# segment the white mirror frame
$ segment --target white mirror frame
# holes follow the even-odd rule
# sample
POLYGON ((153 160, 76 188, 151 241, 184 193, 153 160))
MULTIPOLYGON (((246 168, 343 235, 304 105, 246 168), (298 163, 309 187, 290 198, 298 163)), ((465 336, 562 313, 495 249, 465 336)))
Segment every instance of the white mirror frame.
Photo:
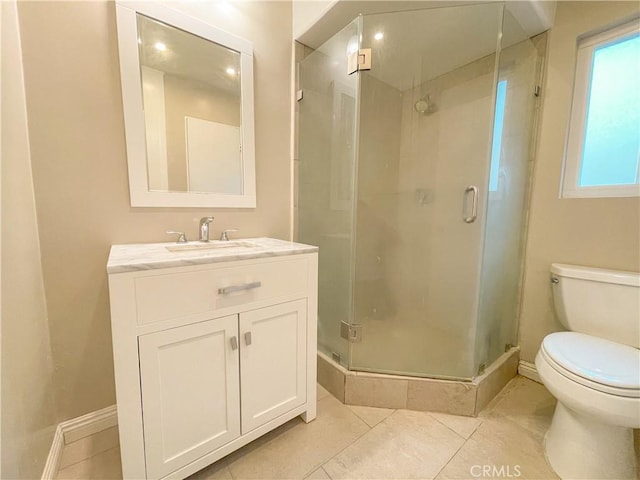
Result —
POLYGON ((129 177, 131 207, 197 207, 256 208, 253 92, 253 47, 251 42, 228 33, 193 17, 158 3, 139 1, 123 1, 117 0, 116 5, 118 40, 129 177), (137 12, 144 15, 216 43, 240 53, 241 83, 241 128, 243 195, 213 193, 148 191, 147 157, 141 76, 139 62, 136 16, 137 12))

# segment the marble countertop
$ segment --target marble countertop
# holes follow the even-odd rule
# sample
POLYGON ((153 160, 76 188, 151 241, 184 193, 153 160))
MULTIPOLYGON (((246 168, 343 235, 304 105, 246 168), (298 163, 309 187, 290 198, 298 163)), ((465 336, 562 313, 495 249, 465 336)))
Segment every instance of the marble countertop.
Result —
POLYGON ((228 242, 212 241, 207 245, 196 241, 183 244, 173 242, 165 243, 130 244, 112 245, 107 264, 107 272, 110 274, 155 269, 214 263, 279 256, 313 253, 318 251, 318 247, 278 239, 261 237, 262 238, 233 239, 228 242), (215 246, 220 245, 224 248, 214 248, 172 251, 168 248, 185 248, 196 247, 200 245, 215 246))

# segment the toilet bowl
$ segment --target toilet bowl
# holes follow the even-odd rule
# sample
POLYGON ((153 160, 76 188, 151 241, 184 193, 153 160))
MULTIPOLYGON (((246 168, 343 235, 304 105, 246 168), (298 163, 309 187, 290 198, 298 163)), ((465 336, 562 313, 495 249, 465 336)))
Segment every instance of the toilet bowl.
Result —
POLYGON ((558 401, 551 425, 545 437, 545 452, 550 465, 562 479, 632 479, 636 478, 636 460, 633 443, 633 428, 640 428, 640 311, 640 274, 555 264, 551 266, 555 310, 562 324, 573 331, 553 333, 545 337, 536 358, 536 367, 542 381, 558 401))

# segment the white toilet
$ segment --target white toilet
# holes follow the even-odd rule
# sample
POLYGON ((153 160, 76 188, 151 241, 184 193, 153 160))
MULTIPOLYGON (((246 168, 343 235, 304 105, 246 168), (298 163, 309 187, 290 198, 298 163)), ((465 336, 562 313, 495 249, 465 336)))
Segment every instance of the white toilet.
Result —
POLYGON ((633 442, 633 429, 640 427, 640 274, 552 263, 551 278, 555 309, 561 323, 570 331, 550 334, 543 341, 535 362, 541 380, 558 401, 551 425, 545 437, 545 449, 548 461, 562 479, 636 479, 636 461, 633 442))

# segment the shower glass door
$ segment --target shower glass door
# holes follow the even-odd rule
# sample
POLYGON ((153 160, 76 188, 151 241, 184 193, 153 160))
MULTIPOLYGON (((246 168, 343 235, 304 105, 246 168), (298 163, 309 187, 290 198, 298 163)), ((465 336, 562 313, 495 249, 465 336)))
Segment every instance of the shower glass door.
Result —
POLYGON ((502 4, 492 3, 364 16, 360 48, 372 48, 372 70, 358 72, 359 90, 355 217, 355 229, 352 323, 362 325, 362 342, 350 344, 350 369, 419 376, 471 379, 477 372, 475 359, 476 323, 478 309, 485 219, 496 89, 496 71, 503 10, 502 4), (477 218, 473 219, 474 188, 478 187, 477 218))
POLYGON ((354 202, 356 157, 357 75, 348 75, 347 54, 357 51, 361 18, 358 18, 315 50, 304 47, 307 54, 299 66, 302 99, 297 103, 299 139, 295 164, 297 184, 295 209, 296 221, 296 238, 302 242, 319 246, 318 346, 320 351, 344 366, 348 365, 349 343, 341 335, 341 325, 348 323, 352 313, 354 263, 353 259, 354 237, 354 202))

